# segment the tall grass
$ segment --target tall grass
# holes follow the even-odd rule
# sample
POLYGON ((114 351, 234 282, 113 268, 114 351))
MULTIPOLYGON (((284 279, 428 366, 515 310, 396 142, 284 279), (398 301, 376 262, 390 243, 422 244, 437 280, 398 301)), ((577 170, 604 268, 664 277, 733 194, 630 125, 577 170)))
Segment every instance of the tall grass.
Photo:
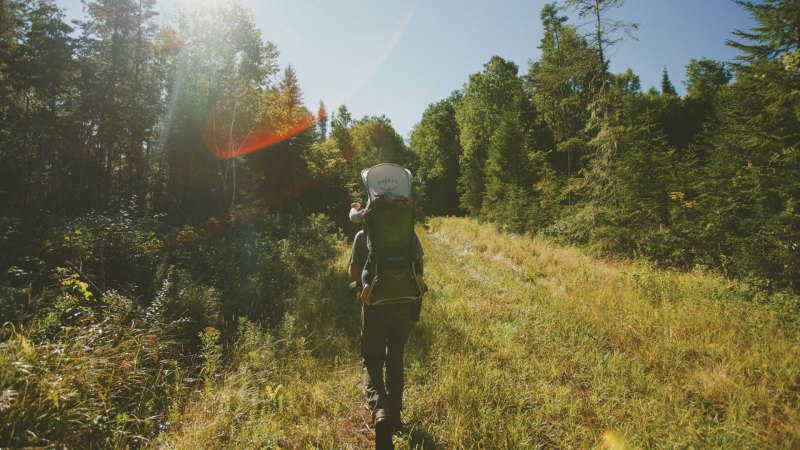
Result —
MULTIPOLYGON (((171 251, 147 256, 151 260, 161 260, 158 265, 139 265, 132 258, 126 269, 138 275, 114 282, 124 294, 99 287, 87 267, 96 263, 88 252, 77 259, 81 263, 41 271, 42 287, 24 289, 9 287, 0 288, 0 329, 0 447, 97 448, 119 448, 151 446, 160 433, 176 433, 185 426, 181 419, 188 405, 196 405, 198 399, 228 394, 221 380, 236 380, 237 369, 246 374, 250 359, 262 360, 249 335, 273 336, 265 322, 282 323, 276 344, 277 360, 299 364, 313 339, 303 334, 308 328, 294 327, 291 315, 282 321, 283 312, 304 288, 297 282, 320 273, 338 253, 340 239, 325 216, 311 215, 299 220, 275 213, 217 235, 191 240, 171 251), (264 331, 250 323, 239 347, 230 350, 230 337, 235 335, 237 322, 262 321, 264 331), (147 274, 155 280, 152 291, 124 281, 147 278, 147 274)), ((259 391, 280 404, 284 394, 279 386, 259 383, 259 391)), ((69 242, 98 234, 93 230, 73 230, 69 242)), ((291 307, 297 315, 303 308, 291 307)), ((211 440, 204 447, 216 446, 211 440)))
POLYGON ((427 253, 429 279, 434 292, 411 348, 412 379, 422 394, 410 397, 410 415, 445 447, 508 447, 595 446, 622 441, 633 447, 724 447, 731 448, 796 447, 800 442, 800 410, 798 406, 800 355, 795 322, 786 319, 784 297, 779 308, 769 306, 769 299, 754 303, 747 288, 710 275, 661 271, 643 264, 613 263, 593 259, 576 249, 555 247, 541 240, 496 233, 491 227, 462 219, 433 219, 423 240, 427 253))
MULTIPOLYGON (((394 438, 398 448, 640 448, 644 447, 745 448, 792 448, 800 445, 800 354, 795 296, 765 295, 713 275, 664 271, 641 263, 597 261, 578 249, 553 246, 544 240, 499 233, 490 226, 463 219, 431 219, 426 230, 418 229, 426 254, 426 277, 432 292, 425 300, 421 322, 415 327, 407 350, 406 433, 394 438)), ((343 286, 347 248, 342 245, 340 262, 306 283, 288 308, 289 316, 278 329, 270 331, 248 325, 239 335, 235 356, 227 373, 170 416, 171 427, 157 445, 173 448, 222 446, 248 448, 367 448, 372 435, 361 393, 358 351, 358 309, 343 286)))
POLYGON ((0 402, 0 442, 11 447, 118 448, 132 445, 143 445, 166 424, 162 413, 168 401, 178 401, 181 393, 174 387, 182 385, 185 373, 178 359, 182 353, 173 328, 159 324, 153 327, 135 317, 131 301, 112 292, 100 299, 108 313, 100 319, 88 314, 79 316, 47 339, 38 338, 36 322, 32 331, 24 333, 7 324, 3 330, 5 339, 0 344, 0 384, 2 391, 0 402))
POLYGON ((278 328, 267 329, 246 321, 241 324, 228 371, 212 388, 198 392, 185 408, 172 412, 169 421, 176 427, 161 437, 158 446, 185 449, 204 448, 367 448, 370 444, 369 415, 363 405, 359 384, 360 364, 356 354, 358 326, 358 308, 346 286, 343 264, 321 269, 317 275, 306 281, 288 307, 289 312, 278 328))

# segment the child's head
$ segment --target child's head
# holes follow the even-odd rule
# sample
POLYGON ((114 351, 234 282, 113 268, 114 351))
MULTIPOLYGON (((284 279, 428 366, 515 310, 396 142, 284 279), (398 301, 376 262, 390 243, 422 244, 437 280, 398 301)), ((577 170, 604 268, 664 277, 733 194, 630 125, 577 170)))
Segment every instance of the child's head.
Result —
POLYGON ((349 218, 351 222, 356 223, 361 223, 363 219, 363 211, 359 202, 355 202, 351 204, 351 209, 349 213, 349 218))

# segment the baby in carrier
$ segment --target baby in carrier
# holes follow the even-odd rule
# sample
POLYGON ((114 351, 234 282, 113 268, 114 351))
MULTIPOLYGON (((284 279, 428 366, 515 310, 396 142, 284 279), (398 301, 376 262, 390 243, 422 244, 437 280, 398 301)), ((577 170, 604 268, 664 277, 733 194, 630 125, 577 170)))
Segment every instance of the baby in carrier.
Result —
POLYGON ((358 224, 363 221, 363 215, 364 209, 363 211, 360 202, 353 202, 351 205, 351 209, 349 213, 349 218, 352 223, 358 224))

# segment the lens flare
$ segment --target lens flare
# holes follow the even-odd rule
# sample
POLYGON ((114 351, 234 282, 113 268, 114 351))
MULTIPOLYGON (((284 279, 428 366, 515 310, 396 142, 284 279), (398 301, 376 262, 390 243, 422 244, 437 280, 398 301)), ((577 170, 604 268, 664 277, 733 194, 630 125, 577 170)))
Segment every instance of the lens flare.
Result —
POLYGON ((262 128, 249 134, 237 144, 235 148, 231 148, 232 139, 229 130, 215 129, 207 124, 203 135, 203 139, 207 149, 218 159, 229 159, 262 150, 297 135, 316 124, 317 118, 310 113, 308 116, 294 124, 286 132, 278 133, 270 130, 268 124, 262 124, 262 128))

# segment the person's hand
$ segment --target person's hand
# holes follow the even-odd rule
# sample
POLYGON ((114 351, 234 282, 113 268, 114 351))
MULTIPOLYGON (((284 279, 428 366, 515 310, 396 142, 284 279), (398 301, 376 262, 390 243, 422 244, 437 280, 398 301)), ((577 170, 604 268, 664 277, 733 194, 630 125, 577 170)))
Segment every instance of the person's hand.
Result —
POLYGON ((357 211, 361 209, 361 204, 358 202, 354 202, 351 204, 351 208, 355 209, 357 211))
POLYGON ((365 284, 362 289, 360 297, 360 300, 362 304, 366 304, 368 296, 369 296, 370 289, 370 285, 369 284, 365 284))
POLYGON ((427 284, 425 282, 422 275, 416 273, 416 277, 421 290, 420 294, 425 294, 428 290, 427 284))

